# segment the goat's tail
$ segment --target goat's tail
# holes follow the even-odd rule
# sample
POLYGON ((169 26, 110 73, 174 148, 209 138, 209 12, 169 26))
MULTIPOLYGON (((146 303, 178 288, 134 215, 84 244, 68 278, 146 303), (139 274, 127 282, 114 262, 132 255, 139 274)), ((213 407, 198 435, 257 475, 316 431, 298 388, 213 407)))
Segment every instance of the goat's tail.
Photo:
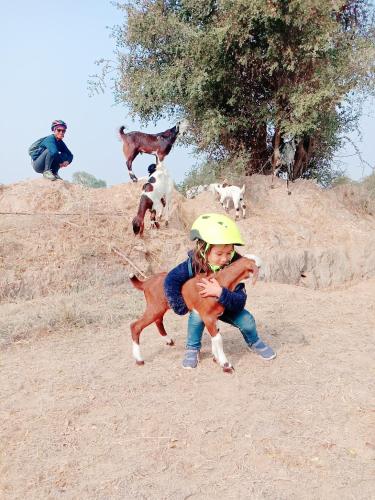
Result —
POLYGON ((140 280, 133 274, 129 274, 129 278, 135 288, 136 288, 143 291, 144 289, 144 282, 140 280))
POLYGON ((119 129, 119 132, 120 136, 126 135, 124 134, 125 126, 122 125, 119 129))

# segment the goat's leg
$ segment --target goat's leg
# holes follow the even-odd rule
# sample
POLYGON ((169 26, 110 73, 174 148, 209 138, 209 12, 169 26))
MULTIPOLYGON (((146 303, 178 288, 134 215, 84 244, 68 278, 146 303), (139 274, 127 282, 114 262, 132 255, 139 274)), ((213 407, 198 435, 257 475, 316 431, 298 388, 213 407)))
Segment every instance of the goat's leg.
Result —
POLYGON ((155 323, 161 336, 166 337, 166 344, 170 346, 174 346, 174 342, 172 338, 170 338, 166 331, 164 327, 163 320, 163 318, 162 318, 155 320, 155 323))
POLYGON ((228 209, 226 205, 226 199, 223 197, 221 197, 220 202, 225 211, 228 212, 228 209))
POLYGON ((230 202, 229 198, 225 198, 223 201, 223 206, 226 212, 229 212, 229 208, 230 202))
POLYGON ((164 212, 166 204, 166 201, 164 197, 160 199, 162 200, 161 201, 159 209, 159 214, 157 215, 157 219, 160 221, 162 219, 164 212))
POLYGON ((144 329, 152 323, 157 321, 160 316, 156 313, 152 313, 146 309, 146 310, 141 318, 131 323, 130 327, 131 331, 132 341, 132 352, 135 359, 137 365, 143 365, 144 361, 141 354, 140 347, 140 335, 144 329))
POLYGON ((159 224, 156 220, 156 210, 154 209, 150 211, 151 215, 150 214, 151 224, 151 228, 154 228, 159 229, 160 225, 159 224))
POLYGON ((235 205, 235 220, 238 220, 239 218, 239 203, 236 207, 235 205))
POLYGON ((164 208, 165 212, 165 226, 168 226, 169 222, 170 204, 170 194, 167 194, 164 199, 165 200, 165 204, 164 208))
POLYGON ((160 154, 155 154, 156 162, 157 169, 163 167, 163 161, 166 155, 160 154))
POLYGON ((138 180, 138 179, 132 170, 132 164, 138 153, 134 153, 128 156, 127 155, 127 159, 126 163, 128 170, 130 178, 133 182, 137 182, 138 180))
POLYGON ((233 367, 228 361, 224 352, 223 347, 222 337, 217 327, 217 318, 211 319, 213 318, 202 318, 209 333, 211 337, 213 358, 215 362, 218 362, 223 369, 223 371, 228 373, 232 373, 233 367))
POLYGON ((242 201, 244 200, 241 200, 242 216, 244 219, 246 216, 246 204, 242 201))

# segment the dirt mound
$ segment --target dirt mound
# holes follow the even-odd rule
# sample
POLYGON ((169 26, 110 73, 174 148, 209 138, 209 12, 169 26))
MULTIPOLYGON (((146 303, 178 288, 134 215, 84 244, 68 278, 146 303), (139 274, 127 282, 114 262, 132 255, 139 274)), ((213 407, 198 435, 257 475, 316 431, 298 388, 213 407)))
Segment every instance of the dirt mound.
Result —
POLYGON ((46 182, 43 178, 2 187, 0 194, 0 268, 2 275, 0 290, 0 299, 31 298, 56 292, 77 291, 99 281, 106 283, 117 283, 127 278, 127 270, 134 270, 120 258, 111 249, 118 249, 147 274, 174 264, 174 258, 183 258, 188 247, 185 226, 177 212, 184 199, 176 192, 168 229, 164 227, 157 233, 151 233, 148 216, 146 222, 146 235, 144 239, 135 238, 132 231, 131 222, 137 210, 142 184, 125 184, 106 189, 91 189, 65 182, 46 182))
MULTIPOLYGON (((373 276, 375 272, 375 221, 373 217, 365 215, 356 210, 350 211, 343 201, 341 191, 323 190, 314 182, 299 180, 292 184, 292 191, 289 196, 284 182, 276 178, 273 190, 268 177, 254 176, 246 181, 246 189, 247 219, 238 221, 247 246, 252 252, 261 256, 264 261, 264 276, 267 281, 296 284, 314 288, 330 287, 352 280, 359 280, 373 276)), ((191 202, 190 212, 193 217, 203 211, 212 210, 212 194, 203 193, 191 202)), ((217 202, 214 210, 219 210, 217 202)))
POLYGON ((0 497, 11 500, 20 498, 143 499, 219 498, 300 500, 305 499, 371 499, 374 491, 373 386, 375 278, 353 284, 348 281, 374 276, 374 219, 362 212, 354 191, 349 203, 340 191, 323 191, 311 182, 296 181, 289 196, 283 182, 276 180, 272 190, 269 179, 255 176, 247 181, 246 201, 249 215, 239 223, 249 250, 263 257, 265 280, 305 285, 309 288, 267 282, 248 287, 247 308, 254 314, 260 336, 279 353, 276 359, 267 363, 248 350, 236 328, 221 323, 226 352, 236 371, 230 377, 211 361, 209 336, 204 336, 199 367, 190 371, 180 369, 185 343, 187 318, 167 313, 164 326, 176 342, 174 347, 164 346, 153 324, 142 335, 143 368, 135 365, 131 351, 130 324, 144 309, 143 294, 130 286, 127 273, 134 268, 112 251, 117 248, 145 274, 170 267, 185 257, 188 248, 187 229, 195 217, 202 212, 223 210, 208 192, 191 201, 175 193, 170 227, 151 232, 148 219, 144 239, 134 237, 131 226, 142 185, 126 184, 107 189, 90 190, 64 182, 33 181, 0 187, 0 335, 2 366, 0 439, 3 445, 0 497), (338 284, 342 286, 323 290, 313 288, 338 284))
MULTIPOLYGON (((194 219, 202 212, 224 212, 211 193, 203 193, 193 200, 188 200, 175 191, 169 226, 156 231, 151 231, 148 215, 144 239, 136 237, 132 234, 131 221, 137 210, 142 183, 128 183, 105 189, 91 189, 65 182, 47 182, 43 178, 0 187, 0 268, 2 275, 0 298, 33 297, 57 291, 76 290, 96 281, 117 282, 125 278, 124 265, 128 271, 135 269, 112 252, 113 246, 118 249, 146 275, 171 268, 174 264, 183 259, 191 245, 187 237, 188 229, 194 219)), ((347 208, 340 190, 322 190, 313 182, 300 180, 292 185, 292 194, 288 195, 284 181, 276 179, 272 190, 269 177, 254 176, 246 181, 247 218, 238 222, 246 242, 246 249, 262 257, 264 263, 263 272, 265 280, 296 284, 314 288, 327 287, 375 276, 375 223, 372 217, 347 208)))

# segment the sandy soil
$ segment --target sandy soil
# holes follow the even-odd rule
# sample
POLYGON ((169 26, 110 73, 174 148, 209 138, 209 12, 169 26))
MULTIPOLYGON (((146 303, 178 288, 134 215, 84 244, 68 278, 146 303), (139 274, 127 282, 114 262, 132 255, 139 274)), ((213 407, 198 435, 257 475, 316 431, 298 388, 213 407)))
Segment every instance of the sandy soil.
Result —
MULTIPOLYGON (((234 375, 225 374, 211 360, 209 338, 205 336, 201 362, 197 370, 183 370, 180 365, 183 353, 187 319, 168 313, 165 326, 176 341, 176 347, 165 346, 152 325, 143 333, 142 350, 147 364, 138 368, 132 359, 129 324, 143 309, 143 295, 128 284, 128 270, 103 242, 93 243, 92 235, 119 245, 147 272, 179 262, 188 246, 184 229, 199 206, 199 200, 181 201, 179 210, 174 212, 170 229, 161 229, 159 244, 154 236, 137 241, 138 251, 130 247, 131 232, 120 216, 113 216, 113 210, 126 212, 120 187, 105 200, 104 190, 86 196, 97 197, 96 211, 112 210, 109 216, 83 213, 75 187, 61 184, 51 196, 50 215, 21 216, 3 215, 0 220, 0 291, 1 384, 0 391, 0 490, 2 499, 214 499, 373 499, 375 488, 375 411, 374 384, 375 277, 367 267, 368 279, 357 276, 329 288, 282 283, 271 282, 267 276, 253 288, 248 284, 248 308, 255 316, 261 336, 275 348, 279 356, 269 363, 248 352, 238 331, 223 323, 224 348, 235 369, 234 375), (58 222, 52 213, 78 209, 78 215, 58 222)), ((21 187, 25 191, 19 211, 38 213, 40 180, 4 188, 0 196, 0 211, 11 211, 21 187)), ((342 217, 347 229, 352 223, 354 233, 346 233, 353 244, 356 234, 372 233, 373 221, 343 208, 342 217)), ((254 217, 240 223, 261 249, 261 232, 257 221, 263 209, 253 202, 254 217)), ((264 207, 266 235, 270 234, 277 215, 264 207)), ((309 228, 311 241, 314 245, 313 224, 302 213, 299 227, 309 228)), ((318 247, 327 236, 327 232, 315 236, 318 247)), ((296 233, 289 228, 287 232, 297 241, 296 233)), ((308 198, 315 188, 306 187, 308 198)), ((210 202, 202 197, 201 208, 210 202)))

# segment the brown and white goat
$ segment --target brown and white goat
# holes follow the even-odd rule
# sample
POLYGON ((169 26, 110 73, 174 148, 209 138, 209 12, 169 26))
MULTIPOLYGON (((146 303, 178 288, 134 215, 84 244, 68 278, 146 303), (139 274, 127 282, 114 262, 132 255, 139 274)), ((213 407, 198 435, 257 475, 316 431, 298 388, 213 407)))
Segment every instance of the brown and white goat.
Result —
MULTIPOLYGON (((222 338, 217 326, 217 321, 224 311, 224 307, 213 297, 203 298, 199 293, 199 289, 197 285, 203 277, 215 277, 221 286, 233 291, 236 285, 253 273, 253 283, 255 284, 259 270, 255 259, 242 257, 227 267, 214 274, 198 274, 186 282, 182 288, 182 295, 189 310, 194 310, 200 315, 211 337, 214 361, 218 362, 225 372, 232 372, 233 368, 226 358, 223 348, 222 338)), ((163 323, 163 318, 166 312, 170 308, 164 293, 163 284, 167 273, 159 273, 144 281, 140 280, 132 274, 129 277, 134 287, 143 291, 146 299, 146 310, 140 318, 130 324, 133 347, 133 355, 138 365, 144 365, 140 350, 140 333, 150 324, 155 323, 160 334, 167 339, 167 345, 174 345, 173 340, 168 336, 163 323)))
POLYGON ((134 234, 142 236, 144 231, 144 220, 146 212, 149 210, 151 214, 151 225, 155 228, 159 228, 159 224, 156 219, 156 216, 160 221, 165 210, 166 225, 168 225, 170 205, 173 193, 174 183, 163 163, 159 163, 155 171, 148 179, 147 183, 144 184, 142 193, 140 199, 137 215, 133 218, 132 223, 134 234))
POLYGON ((123 143, 123 152, 126 159, 126 163, 129 173, 130 178, 135 182, 138 180, 132 170, 132 163, 139 153, 146 153, 155 155, 157 163, 162 162, 166 156, 167 156, 178 136, 184 134, 188 125, 186 120, 179 122, 173 127, 163 132, 155 134, 151 134, 135 131, 124 133, 125 126, 121 126, 119 130, 120 137, 123 143))

